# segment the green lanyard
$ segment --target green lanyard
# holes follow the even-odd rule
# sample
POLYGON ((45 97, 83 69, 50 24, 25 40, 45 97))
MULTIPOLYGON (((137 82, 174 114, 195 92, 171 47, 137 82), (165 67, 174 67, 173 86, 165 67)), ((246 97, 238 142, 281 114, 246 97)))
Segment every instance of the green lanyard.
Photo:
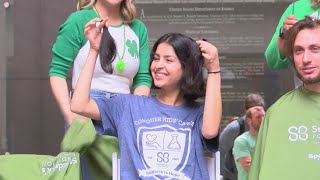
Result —
POLYGON ((123 24, 124 28, 123 26, 124 33, 123 31, 124 35, 124 46, 122 55, 120 58, 118 51, 117 52, 118 60, 115 66, 116 66, 116 69, 121 72, 125 69, 125 62, 123 60, 126 48, 125 43, 126 39, 125 26, 127 25, 123 24))

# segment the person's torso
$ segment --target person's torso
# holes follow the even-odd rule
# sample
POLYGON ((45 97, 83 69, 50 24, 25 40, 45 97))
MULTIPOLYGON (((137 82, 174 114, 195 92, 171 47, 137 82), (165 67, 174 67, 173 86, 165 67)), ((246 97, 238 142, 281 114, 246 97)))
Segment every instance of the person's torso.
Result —
MULTIPOLYGON (((132 85, 133 79, 137 72, 140 64, 139 59, 139 50, 140 44, 138 35, 136 34, 128 24, 120 24, 122 25, 115 26, 109 25, 108 30, 113 38, 115 42, 116 46, 116 56, 112 64, 113 72, 112 74, 108 74, 101 68, 100 57, 98 56, 96 63, 91 86, 91 89, 104 91, 108 92, 125 93, 130 93, 130 86, 132 85)), ((73 66, 72 87, 74 88, 79 77, 82 68, 88 55, 90 46, 89 42, 84 36, 79 39, 84 39, 84 43, 74 60, 73 66)), ((92 19, 93 14, 95 13, 93 9, 88 9, 81 13, 82 19, 85 23, 79 23, 84 24, 92 19)))
POLYGON ((308 91, 300 87, 284 96, 271 107, 270 114, 266 122, 268 130, 266 140, 264 153, 262 158, 260 174, 261 180, 276 179, 288 179, 292 180, 309 179, 320 179, 320 175, 317 168, 320 167, 320 98, 320 94, 308 91))
POLYGON ((178 179, 209 179, 206 164, 204 157, 202 136, 200 128, 202 124, 203 105, 195 103, 189 103, 179 106, 169 106, 159 103, 155 97, 135 97, 126 99, 128 105, 123 110, 123 116, 119 117, 120 122, 116 123, 121 153, 121 179, 129 179, 134 177, 142 179, 163 179, 167 178, 178 179))
MULTIPOLYGON (((245 148, 250 152, 246 152, 247 156, 253 157, 253 154, 256 142, 256 137, 252 136, 249 132, 246 132, 244 133, 235 140, 238 141, 242 141, 242 143, 245 143, 247 147, 245 148), (250 154, 247 154, 248 153, 250 154)), ((247 180, 247 172, 245 172, 241 165, 238 161, 235 161, 237 167, 238 173, 238 180, 247 180)), ((233 152, 235 155, 235 153, 239 154, 244 153, 239 150, 240 149, 234 148, 235 151, 239 151, 237 152, 233 152)))

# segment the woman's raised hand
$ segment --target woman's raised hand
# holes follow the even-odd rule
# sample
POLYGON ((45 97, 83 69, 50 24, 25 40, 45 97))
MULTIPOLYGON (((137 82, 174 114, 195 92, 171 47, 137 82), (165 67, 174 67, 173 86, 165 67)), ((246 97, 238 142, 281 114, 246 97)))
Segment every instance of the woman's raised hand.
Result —
POLYGON ((97 51, 99 51, 100 47, 100 45, 102 34, 102 29, 105 25, 107 27, 108 23, 107 25, 108 18, 104 18, 106 19, 102 20, 102 22, 100 18, 94 18, 85 25, 84 30, 84 34, 88 40, 90 44, 90 49, 97 51))
POLYGON ((208 72, 216 72, 220 71, 219 59, 218 54, 218 50, 215 46, 211 44, 206 41, 200 40, 198 40, 197 43, 198 44, 204 58, 204 62, 206 69, 207 67, 208 72))

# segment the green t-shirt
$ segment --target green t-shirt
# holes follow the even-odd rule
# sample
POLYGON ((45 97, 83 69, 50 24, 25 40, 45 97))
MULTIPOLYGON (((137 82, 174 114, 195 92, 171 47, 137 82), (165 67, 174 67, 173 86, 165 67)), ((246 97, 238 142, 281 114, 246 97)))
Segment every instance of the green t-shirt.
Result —
POLYGON ((251 133, 247 132, 246 132, 241 135, 237 137, 234 143, 233 152, 235 163, 237 167, 238 173, 238 180, 247 180, 247 172, 245 172, 238 160, 243 157, 252 157, 256 141, 256 137, 249 134, 251 133))
POLYGON ((249 171, 248 180, 254 180, 320 180, 320 175, 319 171, 320 163, 320 93, 311 92, 305 89, 301 86, 283 96, 273 105, 268 110, 260 128, 255 149, 252 163, 249 171))
POLYGON ((309 16, 318 17, 319 15, 319 8, 315 10, 309 0, 299 0, 289 5, 285 11, 282 15, 276 28, 273 36, 265 52, 265 57, 267 61, 269 68, 274 70, 287 68, 289 64, 289 59, 287 58, 282 59, 280 56, 279 48, 277 42, 279 35, 280 28, 283 26, 284 19, 288 16, 293 15, 299 20, 303 19, 305 16, 309 16))
POLYGON ((5 155, 0 156, 0 180, 65 180, 81 180, 80 169, 79 154, 74 152, 63 152, 56 156, 42 155, 23 154, 5 155))

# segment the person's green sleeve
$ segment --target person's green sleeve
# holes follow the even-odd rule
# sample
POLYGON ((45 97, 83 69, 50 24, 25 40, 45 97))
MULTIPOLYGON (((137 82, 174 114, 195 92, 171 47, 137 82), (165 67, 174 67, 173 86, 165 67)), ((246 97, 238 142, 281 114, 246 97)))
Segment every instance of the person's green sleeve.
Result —
POLYGON ((282 15, 278 24, 276 28, 273 36, 265 52, 265 56, 267 63, 268 67, 273 70, 275 70, 284 69, 288 67, 289 63, 289 59, 287 58, 281 58, 280 55, 279 46, 278 48, 277 40, 279 36, 279 33, 280 29, 283 25, 283 23, 286 17, 292 15, 292 8, 293 4, 290 4, 283 14, 282 15))
MULTIPOLYGON (((269 113, 267 112, 265 117, 260 127, 257 139, 256 144, 253 155, 251 165, 249 169, 248 176, 248 180, 258 180, 260 175, 260 169, 263 163, 263 158, 265 150, 265 145, 267 141, 268 136, 269 118, 269 113)), ((271 108, 268 110, 271 111, 271 108)))
POLYGON ((133 80, 133 89, 134 89, 139 86, 144 85, 148 87, 151 87, 151 77, 149 71, 150 56, 149 43, 148 34, 146 26, 139 20, 135 19, 130 25, 133 30, 139 38, 139 54, 140 64, 139 69, 136 75, 133 80))
POLYGON ((71 14, 65 23, 60 26, 56 41, 53 46, 52 51, 52 60, 50 65, 49 76, 58 76, 64 78, 66 78, 72 64, 78 52, 84 43, 85 39, 83 33, 84 27, 83 20, 79 20, 80 16, 76 14, 71 14))

